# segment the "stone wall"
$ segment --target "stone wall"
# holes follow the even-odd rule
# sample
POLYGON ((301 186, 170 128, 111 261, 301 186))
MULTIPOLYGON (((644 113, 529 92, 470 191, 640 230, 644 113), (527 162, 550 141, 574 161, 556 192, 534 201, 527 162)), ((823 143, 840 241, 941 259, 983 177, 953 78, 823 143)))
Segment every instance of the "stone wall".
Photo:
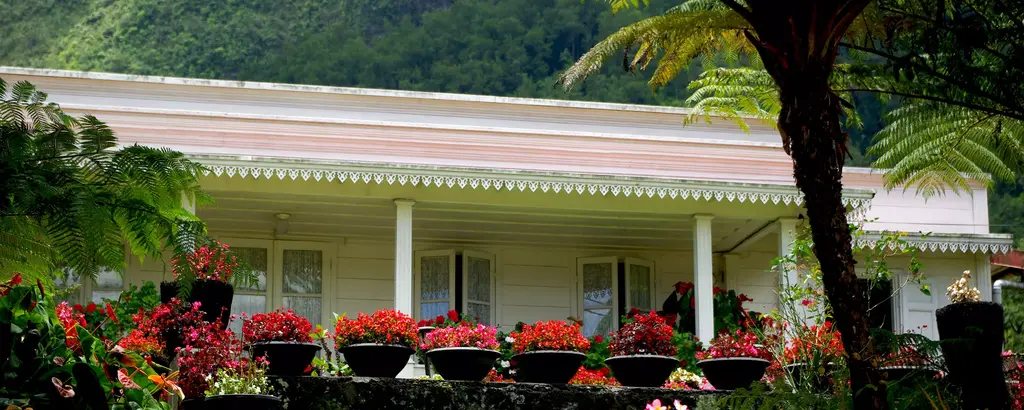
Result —
POLYGON ((510 383, 459 382, 429 380, 346 377, 285 377, 272 379, 272 383, 284 402, 285 409, 294 410, 316 409, 333 410, 399 410, 513 410, 535 409, 540 410, 642 410, 646 404, 657 398, 668 404, 677 399, 695 409, 698 399, 706 397, 703 401, 721 398, 725 392, 671 390, 655 388, 636 388, 510 383))

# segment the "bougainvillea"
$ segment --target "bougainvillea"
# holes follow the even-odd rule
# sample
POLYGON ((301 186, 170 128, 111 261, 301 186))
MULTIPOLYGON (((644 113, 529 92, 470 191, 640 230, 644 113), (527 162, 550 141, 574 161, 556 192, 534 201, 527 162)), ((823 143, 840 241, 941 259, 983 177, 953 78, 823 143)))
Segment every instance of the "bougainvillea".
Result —
POLYGON ((734 357, 740 357, 757 358, 771 360, 771 354, 766 350, 759 346, 759 340, 756 334, 746 331, 738 330, 733 333, 723 332, 711 341, 711 345, 704 351, 697 353, 697 358, 701 360, 734 357))
POLYGON ((607 367, 596 370, 591 370, 584 367, 580 367, 575 375, 569 382, 569 384, 580 385, 595 385, 620 386, 620 383, 610 376, 610 372, 607 367))
POLYGON ((265 314, 255 314, 250 318, 243 317, 243 340, 248 343, 269 342, 274 341, 310 343, 313 339, 311 335, 313 328, 310 322, 304 317, 295 313, 290 309, 281 309, 265 314))
POLYGON ((423 350, 427 350, 439 348, 458 347, 469 347, 492 350, 498 349, 499 345, 496 338, 496 328, 479 324, 475 326, 461 326, 440 328, 427 333, 420 347, 423 350))
MULTIPOLYGON (((234 271, 239 265, 237 257, 229 252, 230 246, 218 241, 214 246, 202 246, 186 256, 185 265, 196 280, 210 280, 224 282, 229 282, 234 271)), ((178 279, 183 276, 178 259, 172 261, 174 278, 178 279)))
POLYGON ((413 348, 417 347, 418 337, 418 328, 415 321, 407 315, 398 311, 390 310, 379 310, 370 315, 359 313, 356 319, 342 317, 336 322, 334 335, 336 348, 340 349, 353 344, 364 343, 391 344, 401 345, 413 348))
POLYGON ((623 325, 620 329, 613 333, 614 338, 608 347, 612 356, 643 355, 675 356, 678 348, 672 343, 673 331, 672 327, 664 323, 664 319, 652 312, 646 315, 636 315, 632 321, 623 325))
POLYGON ((542 321, 531 325, 525 325, 521 332, 513 332, 510 336, 513 340, 513 352, 520 353, 543 350, 586 352, 590 346, 589 340, 582 336, 579 324, 571 324, 561 321, 542 321))

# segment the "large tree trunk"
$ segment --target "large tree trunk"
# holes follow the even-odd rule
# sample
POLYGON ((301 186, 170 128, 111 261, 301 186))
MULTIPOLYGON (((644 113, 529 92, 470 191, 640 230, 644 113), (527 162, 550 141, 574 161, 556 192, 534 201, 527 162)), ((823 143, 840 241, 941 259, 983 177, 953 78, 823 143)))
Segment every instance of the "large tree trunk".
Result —
POLYGON ((804 194, 807 214, 811 228, 815 254, 822 269, 825 292, 833 308, 833 318, 841 334, 847 357, 856 409, 887 409, 888 404, 884 385, 877 370, 868 360, 874 353, 869 331, 868 304, 855 273, 855 262, 852 251, 852 237, 841 195, 842 187, 842 169, 846 153, 846 137, 840 126, 840 103, 829 87, 830 67, 806 67, 802 70, 791 73, 780 93, 783 108, 778 123, 781 132, 787 142, 794 165, 794 175, 798 186, 804 194))

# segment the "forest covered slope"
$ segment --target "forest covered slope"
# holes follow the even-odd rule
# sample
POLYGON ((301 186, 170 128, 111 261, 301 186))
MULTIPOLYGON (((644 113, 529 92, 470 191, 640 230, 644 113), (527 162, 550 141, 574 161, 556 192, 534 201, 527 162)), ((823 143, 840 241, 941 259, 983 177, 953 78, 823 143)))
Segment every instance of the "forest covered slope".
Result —
MULTIPOLYGON (((25 1, 0 0, 0 65, 8 65, 141 74, 379 88, 680 106, 688 94, 686 82, 701 73, 697 64, 671 86, 654 92, 647 86, 644 73, 628 73, 614 63, 573 92, 555 88, 556 75, 608 33, 631 22, 663 11, 677 1, 651 0, 650 7, 612 14, 604 2, 572 0, 43 0, 25 1)), ((1024 235, 1024 183, 1000 185, 990 196, 992 230, 1024 235)), ((863 130, 850 130, 854 166, 870 164, 862 155, 872 136, 881 126, 883 107, 869 96, 861 96, 856 103, 865 125, 863 130)))

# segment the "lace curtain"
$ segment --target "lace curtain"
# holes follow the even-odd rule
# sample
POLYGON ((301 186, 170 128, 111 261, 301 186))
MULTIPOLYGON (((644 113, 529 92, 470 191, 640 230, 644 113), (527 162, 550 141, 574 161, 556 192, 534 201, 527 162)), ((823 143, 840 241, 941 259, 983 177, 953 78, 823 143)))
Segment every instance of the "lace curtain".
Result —
POLYGON ((583 299, 584 303, 583 320, 583 334, 588 337, 599 334, 604 335, 613 330, 613 294, 613 265, 609 263, 583 264, 583 299))
POLYGON ((292 309, 298 314, 307 318, 311 323, 315 325, 321 322, 322 312, 321 298, 323 271, 323 252, 318 250, 284 250, 282 257, 283 292, 290 295, 281 297, 283 307, 292 309))
MULTIPOLYGON (((239 260, 247 265, 257 276, 257 284, 253 287, 236 287, 230 314, 239 316, 243 313, 250 316, 253 314, 266 312, 267 298, 266 294, 267 284, 268 256, 269 252, 268 248, 248 247, 233 247, 232 250, 239 260)), ((232 320, 229 327, 237 333, 241 335, 242 319, 232 320)))
POLYGON ((123 278, 121 274, 115 271, 105 268, 101 268, 92 288, 91 302, 100 303, 105 299, 118 300, 123 289, 123 278))
POLYGON ((425 256, 420 258, 420 319, 433 318, 440 315, 445 315, 449 309, 450 287, 450 256, 445 255, 425 256))
POLYGON ((491 311, 491 261, 483 258, 467 257, 468 274, 467 283, 467 314, 474 317, 477 317, 482 324, 489 325, 492 323, 490 315, 491 311))
POLYGON ((628 285, 631 307, 635 307, 643 310, 652 310, 651 291, 651 270, 648 266, 629 264, 628 285))

